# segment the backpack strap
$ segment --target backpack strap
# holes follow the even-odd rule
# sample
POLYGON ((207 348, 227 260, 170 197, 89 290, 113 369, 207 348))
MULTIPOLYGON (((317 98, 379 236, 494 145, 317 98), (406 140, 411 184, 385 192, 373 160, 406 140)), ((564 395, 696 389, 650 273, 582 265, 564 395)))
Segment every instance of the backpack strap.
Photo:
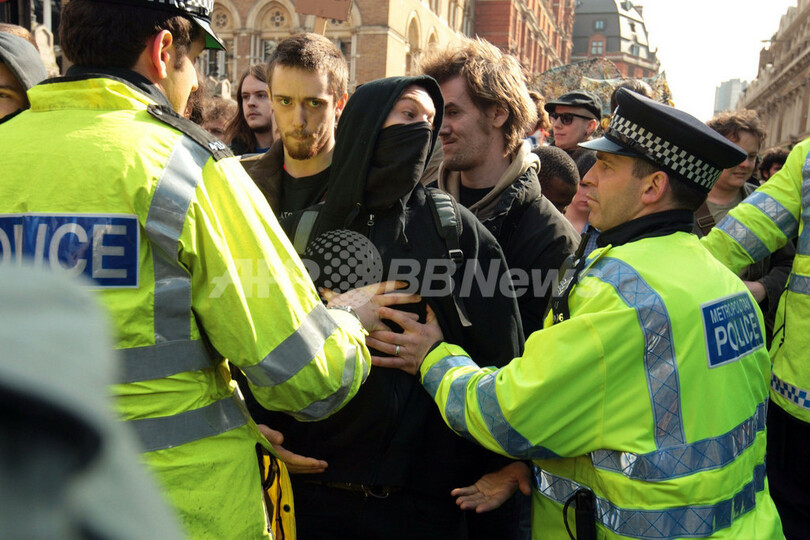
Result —
POLYGON ((462 229, 461 221, 458 215, 459 213, 456 203, 449 194, 436 188, 427 188, 428 198, 430 202, 430 206, 436 227, 440 235, 444 240, 446 245, 448 258, 454 262, 458 268, 464 263, 464 256, 463 252, 460 248, 460 241, 459 239, 462 229))
POLYGON ((709 209, 705 201, 695 212, 695 221, 698 227, 704 236, 708 235, 710 230, 717 224, 709 209))
POLYGON ((320 208, 317 209, 307 210, 303 212, 296 226, 294 235, 293 236, 293 245, 297 253, 301 256, 305 253, 306 248, 308 244, 318 216, 320 208))
MULTIPOLYGON (((429 204, 436 228, 440 236, 444 241, 448 258, 455 264, 456 269, 461 268, 464 263, 464 254, 460 247, 460 235, 463 229, 459 210, 456 202, 449 194, 436 188, 426 188, 429 204)), ((454 291, 452 295, 458 316, 462 326, 467 327, 472 325, 467 314, 462 298, 454 291)))

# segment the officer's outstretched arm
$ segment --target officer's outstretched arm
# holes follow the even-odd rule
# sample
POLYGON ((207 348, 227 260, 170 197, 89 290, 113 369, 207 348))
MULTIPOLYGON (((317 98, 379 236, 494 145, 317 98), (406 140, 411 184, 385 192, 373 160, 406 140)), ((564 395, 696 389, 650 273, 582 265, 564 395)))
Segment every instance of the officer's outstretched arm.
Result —
POLYGON ((179 258, 192 276, 193 334, 204 334, 216 350, 245 373, 255 397, 264 407, 289 413, 302 420, 316 420, 337 412, 357 391, 370 370, 369 353, 365 345, 365 332, 357 317, 344 311, 326 309, 309 276, 261 193, 236 160, 227 158, 219 161, 208 160, 188 211, 178 247, 179 258))
MULTIPOLYGON (((701 240, 704 246, 722 263, 736 273, 746 266, 762 259, 780 248, 797 235, 802 211, 802 188, 804 163, 810 152, 810 140, 806 140, 795 147, 791 152, 783 168, 737 206, 701 240)), ((810 234, 809 230, 803 234, 810 234)))

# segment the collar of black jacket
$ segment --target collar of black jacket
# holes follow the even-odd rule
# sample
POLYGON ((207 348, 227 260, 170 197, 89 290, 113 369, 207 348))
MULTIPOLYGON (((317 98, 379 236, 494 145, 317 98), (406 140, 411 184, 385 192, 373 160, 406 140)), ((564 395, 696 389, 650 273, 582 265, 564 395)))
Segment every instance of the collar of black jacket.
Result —
POLYGON ((94 78, 108 78, 122 82, 145 94, 158 104, 171 107, 171 104, 165 94, 159 90, 157 86, 144 76, 134 71, 128 69, 115 67, 106 67, 102 68, 94 67, 85 67, 73 65, 67 71, 64 77, 52 79, 44 82, 57 82, 82 80, 94 78))
POLYGON ((608 245, 617 246, 645 238, 664 236, 677 232, 692 232, 694 214, 687 210, 669 210, 637 218, 602 232, 597 240, 597 246, 602 247, 608 245))

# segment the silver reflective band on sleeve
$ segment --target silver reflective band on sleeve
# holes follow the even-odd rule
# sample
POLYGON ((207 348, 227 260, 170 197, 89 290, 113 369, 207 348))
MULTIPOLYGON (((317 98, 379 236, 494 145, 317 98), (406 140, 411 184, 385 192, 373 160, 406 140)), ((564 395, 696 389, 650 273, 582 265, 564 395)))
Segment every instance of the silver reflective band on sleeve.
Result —
POLYGON ((236 396, 230 396, 206 406, 169 416, 131 420, 126 423, 134 429, 142 444, 144 451, 148 452, 172 448, 197 440, 217 435, 245 425, 249 421, 246 411, 238 404, 236 396))
POLYGON ((479 409, 483 420, 492 436, 504 450, 508 454, 516 458, 535 459, 554 459, 560 457, 547 448, 534 445, 514 428, 504 416, 496 394, 495 383, 499 371, 494 371, 481 378, 477 385, 477 397, 479 409))
POLYGON ((772 374, 771 383, 771 389, 776 393, 798 406, 807 410, 810 410, 810 390, 800 388, 781 380, 774 374, 772 374))
POLYGON ((315 357, 321 352, 328 337, 339 327, 322 304, 317 304, 305 318, 297 329, 277 346, 263 359, 258 364, 244 368, 243 371, 253 385, 264 387, 272 387, 287 381, 312 362, 315 357))
POLYGON ((788 290, 795 293, 806 295, 810 295, 810 277, 797 274, 791 272, 788 286, 788 290))
POLYGON ((424 376, 422 382, 423 386, 432 398, 435 399, 438 388, 443 378, 447 371, 456 367, 467 366, 478 367, 469 357, 463 356, 449 356, 443 358, 433 365, 424 376))
POLYGON ((765 245, 752 231, 736 219, 731 216, 726 216, 716 227, 724 232, 739 243, 752 259, 755 263, 771 253, 765 245))
POLYGON ((794 238, 798 230, 798 221, 784 206, 771 196, 759 191, 755 191, 742 202, 752 205, 758 209, 771 219, 788 239, 794 238))
POLYGON ((182 136, 178 142, 168 160, 155 189, 144 226, 153 250, 152 256, 155 277, 154 312, 155 342, 189 340, 191 333, 191 284, 189 274, 178 261, 179 241, 190 205, 194 197, 197 186, 202 180, 202 170, 211 153, 188 137, 182 136))
POLYGON ((802 207, 801 218, 803 227, 798 239, 797 246, 797 254, 810 255, 810 156, 808 156, 803 166, 802 175, 803 179, 801 188, 802 192, 802 207))
POLYGON ((615 288, 617 293, 628 306, 636 310, 645 342, 644 362, 646 371, 650 398, 655 425, 655 440, 657 449, 684 444, 685 440, 681 412, 678 368, 674 350, 671 324, 669 315, 663 300, 630 265, 618 259, 606 257, 596 262, 588 275, 599 279, 615 288))
POLYGON ((118 350, 122 359, 123 369, 118 383, 129 383, 157 379, 171 376, 181 372, 196 371, 213 367, 222 359, 217 355, 212 355, 201 340, 185 341, 163 342, 155 345, 123 349, 118 350))
POLYGON ((651 481, 662 481, 690 475, 697 472, 722 468, 732 462, 754 443, 759 432, 764 432, 767 414, 767 401, 758 405, 754 414, 730 431, 720 436, 682 445, 670 447, 645 454, 637 454, 612 450, 599 450, 591 453, 592 462, 596 468, 618 472, 629 478, 651 481))
MULTIPOLYGON (((323 399, 313 403, 298 412, 290 413, 293 417, 300 421, 313 421, 323 419, 335 412, 345 400, 352 386, 355 374, 355 367, 357 359, 357 351, 356 347, 351 347, 349 354, 347 355, 340 386, 338 390, 331 395, 323 399)), ((368 372, 364 368, 364 379, 368 372)))
MULTIPOLYGON (((738 518, 755 508, 757 493, 764 489, 765 465, 761 464, 754 467, 752 480, 732 497, 714 504, 687 506, 650 510, 622 508, 601 497, 596 497, 597 523, 620 535, 637 538, 664 539, 683 537, 705 537, 728 527, 738 518)), ((534 466, 534 489, 547 498, 563 505, 582 486, 576 482, 551 474, 534 466)))

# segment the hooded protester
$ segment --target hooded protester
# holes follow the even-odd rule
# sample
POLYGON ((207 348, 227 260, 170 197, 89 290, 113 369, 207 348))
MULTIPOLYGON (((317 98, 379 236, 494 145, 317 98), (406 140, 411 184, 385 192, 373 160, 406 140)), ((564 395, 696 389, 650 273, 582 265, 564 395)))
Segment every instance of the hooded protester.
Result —
MULTIPOLYGON (((494 365, 503 365, 521 351, 523 340, 517 302, 501 284, 511 285, 502 253, 493 236, 465 209, 457 206, 447 195, 441 195, 452 207, 460 230, 455 237, 466 264, 458 264, 450 258, 447 238, 443 236, 434 196, 420 182, 442 122, 443 100, 437 83, 430 76, 386 78, 363 84, 350 99, 340 119, 325 202, 315 208, 291 216, 282 224, 300 252, 305 246, 315 284, 338 291, 390 277, 408 282, 423 298, 423 303, 410 306, 424 321, 428 304, 443 330, 478 351, 494 365), (475 266, 487 278, 485 283, 471 275, 475 266)), ((319 474, 292 476, 298 528, 301 538, 335 537, 368 538, 467 538, 464 514, 455 504, 450 490, 473 483, 485 473, 516 465, 477 448, 442 425, 442 419, 416 378, 395 370, 373 369, 355 399, 342 411, 323 421, 302 424, 280 415, 254 417, 282 430, 289 451, 327 461, 319 474)))
POLYGON ((0 123, 9 119, 9 115, 30 107, 26 92, 47 77, 46 69, 38 52, 34 46, 26 40, 10 33, 0 32, 0 87, 3 91, 0 95, 0 123))

